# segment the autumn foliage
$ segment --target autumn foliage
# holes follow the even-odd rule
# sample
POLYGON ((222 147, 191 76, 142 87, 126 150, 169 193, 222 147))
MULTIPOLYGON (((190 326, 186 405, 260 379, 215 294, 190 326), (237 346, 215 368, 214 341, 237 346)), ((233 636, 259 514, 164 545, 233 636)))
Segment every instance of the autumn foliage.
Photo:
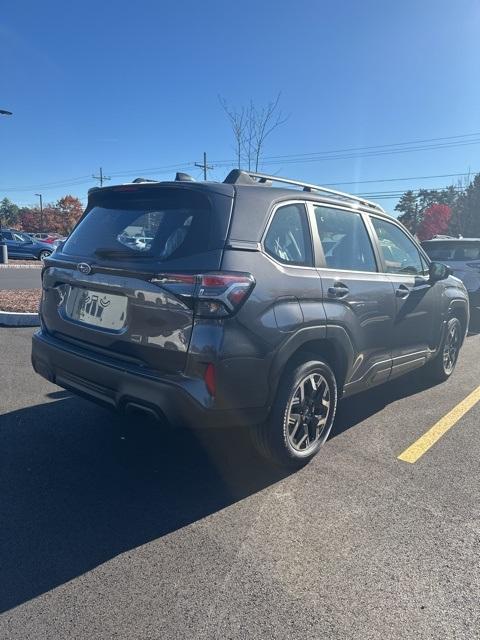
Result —
POLYGON ((448 230, 452 211, 451 207, 445 204, 433 204, 425 210, 422 221, 419 226, 417 232, 418 238, 422 241, 428 240, 437 235, 445 234, 448 230))
POLYGON ((83 208, 79 199, 68 194, 54 203, 44 206, 43 211, 43 225, 40 209, 36 207, 32 208, 20 208, 18 214, 17 223, 15 226, 26 231, 35 232, 46 231, 66 235, 70 232, 82 214, 83 208))

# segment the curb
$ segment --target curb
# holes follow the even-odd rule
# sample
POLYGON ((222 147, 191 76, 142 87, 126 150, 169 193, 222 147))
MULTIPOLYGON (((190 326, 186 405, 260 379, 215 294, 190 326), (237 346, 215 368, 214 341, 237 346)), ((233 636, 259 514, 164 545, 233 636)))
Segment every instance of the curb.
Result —
POLYGON ((41 269, 43 265, 25 265, 5 264, 0 264, 0 269, 41 269))
POLYGON ((12 312, 0 311, 0 326, 5 327, 29 327, 40 326, 39 313, 12 312))

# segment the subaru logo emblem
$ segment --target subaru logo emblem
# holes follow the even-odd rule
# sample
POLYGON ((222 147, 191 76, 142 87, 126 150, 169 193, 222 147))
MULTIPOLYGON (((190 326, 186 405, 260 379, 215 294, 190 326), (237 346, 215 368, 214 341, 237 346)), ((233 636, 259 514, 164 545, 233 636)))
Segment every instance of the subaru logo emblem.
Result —
POLYGON ((89 264, 85 263, 79 263, 77 266, 78 272, 79 270, 82 274, 86 275, 90 274, 91 270, 91 266, 89 264))

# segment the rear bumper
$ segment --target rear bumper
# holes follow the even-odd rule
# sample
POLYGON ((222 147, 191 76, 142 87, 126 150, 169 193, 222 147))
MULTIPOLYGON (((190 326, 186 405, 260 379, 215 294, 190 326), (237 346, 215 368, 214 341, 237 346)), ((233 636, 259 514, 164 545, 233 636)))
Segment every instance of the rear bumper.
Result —
POLYGON ((105 406, 122 411, 130 407, 141 408, 175 426, 202 427, 224 427, 238 425, 253 425, 262 422, 266 417, 266 408, 224 410, 215 409, 202 380, 189 378, 180 375, 159 377, 151 372, 99 355, 61 341, 40 330, 34 334, 32 341, 32 366, 37 373, 57 385, 105 406))

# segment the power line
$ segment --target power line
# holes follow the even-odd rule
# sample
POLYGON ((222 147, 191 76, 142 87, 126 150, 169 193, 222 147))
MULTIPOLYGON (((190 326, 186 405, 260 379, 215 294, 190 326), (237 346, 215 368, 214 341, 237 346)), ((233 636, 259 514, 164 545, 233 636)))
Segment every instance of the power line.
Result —
MULTIPOLYGON (((457 147, 480 144, 480 139, 470 140, 458 140, 476 136, 480 136, 480 133, 465 134, 405 142, 400 142, 381 145, 374 145, 344 149, 340 149, 306 154, 289 154, 278 156, 267 156, 263 158, 263 165, 288 164, 299 164, 330 160, 337 160, 377 156, 457 147), (441 141, 451 141, 438 144, 422 145, 421 143, 433 142, 437 143, 441 141), (422 146, 410 146, 419 144, 422 146)), ((8 187, 1 187, 0 189, 6 192, 23 191, 39 189, 74 186, 80 186, 90 181, 90 176, 80 176, 75 178, 35 185, 8 187)), ((111 177, 117 177, 133 175, 148 175, 166 173, 174 169, 188 169, 200 164, 193 161, 156 167, 122 171, 111 174, 111 177)), ((236 163, 232 160, 219 160, 212 163, 217 167, 232 166, 236 163)), ((381 180, 369 180, 375 182, 416 179, 418 178, 392 178, 381 180)), ((362 182, 353 182, 331 183, 331 185, 352 184, 358 184, 362 182)), ((452 177, 468 174, 446 174, 438 177, 452 177)), ((427 179, 429 176, 421 176, 417 179, 427 179)), ((99 180, 99 175, 94 177, 99 180)), ((108 179, 103 175, 103 180, 108 179)), ((214 168, 210 166, 206 169, 214 168)))
POLYGON ((172 170, 179 169, 185 169, 192 168, 196 165, 193 161, 191 162, 186 162, 168 165, 164 165, 159 167, 142 168, 133 170, 132 169, 124 171, 117 172, 110 175, 113 177, 117 177, 135 175, 143 175, 157 173, 167 173, 172 170))
MULTIPOLYGON (((277 160, 267 160, 265 157, 262 161, 262 165, 266 166, 292 164, 302 164, 325 161, 336 160, 343 160, 375 157, 387 155, 394 155, 398 154, 451 148, 467 146, 480 144, 480 139, 466 142, 438 144, 397 149, 391 149, 379 151, 371 151, 363 153, 355 153, 331 155, 316 155, 311 157, 299 156, 293 156, 289 159, 277 160)), ((216 166, 228 166, 233 163, 216 163, 216 166)))
MULTIPOLYGON (((404 142, 391 143, 380 145, 374 145, 359 147, 355 147, 343 149, 329 150, 325 151, 296 154, 291 154, 271 156, 264 156, 264 160, 273 159, 281 159, 295 156, 296 157, 319 155, 339 153, 368 150, 410 145, 415 145, 423 143, 437 142, 447 140, 452 140, 460 138, 476 137, 480 136, 480 132, 476 132, 477 133, 462 134, 451 136, 416 140, 404 142)), ((214 161, 217 162, 224 162, 222 161, 214 161)))
POLYGON ((354 184, 383 183, 388 182, 404 181, 415 180, 420 180, 437 178, 454 177, 463 177, 468 176, 472 173, 478 173, 478 171, 469 171, 464 173, 440 174, 425 176, 402 177, 400 178, 376 179, 363 180, 359 181, 343 182, 326 183, 325 186, 338 186, 354 184))
MULTIPOLYGON (((391 191, 375 192, 367 192, 352 194, 361 197, 369 198, 375 200, 382 199, 399 198, 406 192, 402 191, 391 191)), ((443 191, 453 190, 459 193, 465 192, 465 188, 459 187, 450 186, 446 187, 431 188, 432 191, 442 192, 443 191)), ((411 190, 414 194, 418 195, 423 189, 414 189, 416 190, 411 190)))

